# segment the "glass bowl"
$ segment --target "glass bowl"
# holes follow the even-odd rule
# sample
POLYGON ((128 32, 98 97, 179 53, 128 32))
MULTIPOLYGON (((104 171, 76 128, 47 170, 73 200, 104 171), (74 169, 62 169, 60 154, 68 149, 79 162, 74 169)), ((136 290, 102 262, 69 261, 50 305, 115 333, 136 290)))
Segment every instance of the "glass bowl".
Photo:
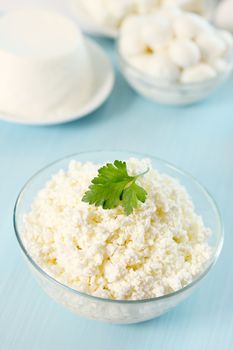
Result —
POLYGON ((229 59, 227 69, 223 72, 219 72, 214 78, 200 82, 190 83, 184 84, 177 82, 170 83, 156 79, 136 68, 122 55, 120 48, 120 39, 118 39, 117 46, 117 53, 119 65, 122 73, 126 80, 134 90, 143 96, 151 100, 162 104, 171 105, 188 105, 203 100, 208 96, 230 76, 233 66, 233 60, 232 55, 229 59))
POLYGON ((47 166, 34 175, 25 185, 19 195, 16 202, 14 212, 14 226, 17 240, 32 273, 40 285, 48 295, 58 303, 63 305, 75 313, 81 316, 96 320, 119 324, 136 323, 154 318, 164 313, 173 308, 190 295, 213 266, 219 256, 223 242, 223 229, 219 212, 213 199, 208 193, 194 178, 166 162, 155 157, 126 151, 95 151, 91 152, 78 153, 59 160, 47 166), (193 200, 196 210, 203 218, 204 223, 212 230, 212 234, 209 239, 209 243, 213 249, 213 253, 211 257, 204 266, 202 272, 187 286, 175 292, 156 298, 135 301, 113 300, 96 297, 75 290, 61 283, 50 276, 41 269, 33 259, 25 247, 23 240, 22 221, 24 214, 30 210, 31 204, 37 193, 51 177, 55 173, 62 169, 66 169, 71 159, 73 159, 83 162, 89 161, 100 164, 108 161, 112 162, 116 159, 127 159, 131 157, 142 158, 150 158, 153 166, 161 172, 171 176, 179 180, 182 185, 185 186, 193 200))

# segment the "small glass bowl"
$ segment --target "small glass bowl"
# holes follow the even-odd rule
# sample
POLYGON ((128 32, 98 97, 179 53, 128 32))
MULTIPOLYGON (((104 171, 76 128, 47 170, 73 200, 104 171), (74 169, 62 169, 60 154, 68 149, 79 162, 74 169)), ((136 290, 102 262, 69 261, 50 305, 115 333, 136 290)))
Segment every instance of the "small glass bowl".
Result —
POLYGON ((214 78, 200 82, 183 84, 179 82, 170 83, 156 79, 136 68, 122 55, 120 48, 120 38, 116 44, 118 60, 122 74, 133 89, 137 91, 138 93, 151 100, 166 105, 188 105, 202 100, 206 98, 230 76, 233 68, 233 60, 230 56, 228 63, 228 68, 223 72, 217 74, 214 78))
POLYGON ((42 169, 31 178, 26 184, 20 193, 15 204, 14 215, 14 226, 17 240, 24 255, 28 263, 30 269, 39 284, 49 296, 57 302, 63 305, 78 315, 93 319, 110 323, 125 324, 140 322, 154 318, 166 312, 176 306, 191 294, 196 287, 213 266, 219 256, 223 242, 223 229, 219 212, 213 199, 208 193, 194 178, 164 161, 157 158, 146 155, 123 151, 95 151, 75 154, 55 162, 42 169), (32 202, 38 192, 51 177, 55 173, 62 169, 66 169, 70 161, 74 159, 81 162, 89 161, 100 164, 117 159, 127 159, 131 157, 142 158, 150 158, 154 168, 161 172, 174 177, 186 188, 193 200, 196 210, 203 218, 205 225, 209 227, 212 231, 209 241, 213 251, 211 258, 206 263, 201 273, 187 286, 175 292, 160 297, 144 300, 133 301, 125 300, 113 300, 100 298, 83 293, 73 289, 59 282, 45 272, 41 268, 32 258, 24 245, 23 236, 22 222, 24 214, 30 210, 32 202))

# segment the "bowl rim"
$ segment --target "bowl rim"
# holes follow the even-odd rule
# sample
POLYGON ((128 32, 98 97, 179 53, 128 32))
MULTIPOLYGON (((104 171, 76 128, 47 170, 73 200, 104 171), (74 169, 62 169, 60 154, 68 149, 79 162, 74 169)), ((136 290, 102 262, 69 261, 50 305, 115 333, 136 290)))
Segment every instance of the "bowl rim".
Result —
POLYGON ((231 73, 233 69, 233 49, 227 61, 227 69, 221 73, 216 71, 216 75, 212 78, 201 81, 188 83, 183 83, 179 81, 169 82, 164 80, 164 81, 154 78, 149 74, 143 71, 131 64, 129 60, 124 56, 120 48, 121 35, 120 34, 116 40, 115 46, 117 57, 119 63, 122 70, 126 68, 130 69, 134 74, 137 74, 137 78, 141 79, 145 83, 149 84, 155 88, 164 89, 175 89, 179 88, 181 90, 185 90, 202 87, 208 87, 214 84, 218 85, 217 84, 226 79, 231 73))
POLYGON ((128 150, 117 150, 111 149, 105 150, 102 149, 98 150, 92 150, 77 152, 68 155, 60 158, 46 165, 32 175, 26 182, 20 191, 16 199, 13 212, 13 223, 15 235, 22 252, 28 261, 40 274, 51 282, 67 291, 92 300, 120 304, 130 304, 145 303, 164 300, 180 294, 190 289, 195 286, 205 277, 215 264, 222 250, 224 239, 224 229, 221 214, 216 202, 205 187, 199 183, 199 181, 189 173, 177 167, 171 163, 160 158, 146 153, 142 153, 128 150), (66 160, 71 160, 72 157, 76 157, 80 155, 96 153, 106 153, 104 152, 113 153, 128 153, 133 156, 150 158, 155 160, 166 166, 177 173, 182 175, 192 181, 207 198, 213 209, 217 218, 219 229, 218 227, 219 239, 214 252, 207 265, 201 273, 190 283, 176 291, 157 297, 135 300, 115 299, 103 298, 79 291, 57 280, 42 269, 29 254, 20 236, 17 220, 17 212, 20 202, 28 188, 35 178, 53 166, 66 160))

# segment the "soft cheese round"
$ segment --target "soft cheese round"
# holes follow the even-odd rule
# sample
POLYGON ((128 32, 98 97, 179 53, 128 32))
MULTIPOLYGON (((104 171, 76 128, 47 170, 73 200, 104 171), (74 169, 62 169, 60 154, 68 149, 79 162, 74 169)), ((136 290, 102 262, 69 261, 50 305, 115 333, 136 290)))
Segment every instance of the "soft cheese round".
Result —
POLYGON ((138 206, 131 215, 126 216, 121 206, 110 210, 106 210, 83 202, 82 198, 92 179, 97 175, 98 165, 89 162, 84 164, 76 161, 71 162, 67 171, 62 170, 53 176, 35 198, 30 212, 25 215, 23 225, 23 241, 30 255, 42 269, 59 281, 75 289, 95 296, 113 299, 127 299, 137 300, 156 297, 175 291, 190 283, 203 270, 204 265, 211 256, 212 252, 208 242, 210 230, 205 227, 200 216, 196 214, 191 200, 185 189, 174 179, 160 173, 152 168, 149 160, 139 160, 131 158, 127 162, 128 173, 134 175, 142 172, 149 167, 149 172, 136 180, 148 193, 147 200, 138 206))
POLYGON ((52 116, 58 116, 71 115, 77 111, 89 97, 91 84, 93 77, 90 59, 88 55, 88 51, 81 33, 73 23, 73 22, 66 18, 57 14, 40 10, 23 10, 5 14, 0 20, 0 110, 5 113, 32 119, 45 119, 52 116))

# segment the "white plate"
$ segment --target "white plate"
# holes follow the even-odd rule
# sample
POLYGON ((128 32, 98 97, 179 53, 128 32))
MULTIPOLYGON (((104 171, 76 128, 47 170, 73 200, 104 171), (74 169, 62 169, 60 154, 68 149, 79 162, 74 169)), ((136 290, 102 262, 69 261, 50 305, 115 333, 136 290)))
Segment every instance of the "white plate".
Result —
POLYGON ((118 30, 116 29, 103 26, 95 22, 94 20, 88 13, 84 7, 82 1, 84 0, 70 0, 70 6, 73 18, 77 20, 78 24, 82 31, 86 33, 91 34, 97 36, 103 36, 109 38, 116 39, 118 35, 118 30))
POLYGON ((0 120, 21 124, 32 125, 50 125, 64 123, 79 119, 84 117, 92 112, 102 105, 109 96, 112 90, 114 83, 114 74, 113 70, 112 65, 104 51, 96 44, 92 40, 86 39, 86 43, 89 51, 95 76, 94 77, 94 83, 92 87, 92 91, 91 95, 86 103, 80 108, 79 108, 75 114, 50 118, 45 120, 43 119, 31 119, 20 116, 15 116, 0 112, 0 120))

